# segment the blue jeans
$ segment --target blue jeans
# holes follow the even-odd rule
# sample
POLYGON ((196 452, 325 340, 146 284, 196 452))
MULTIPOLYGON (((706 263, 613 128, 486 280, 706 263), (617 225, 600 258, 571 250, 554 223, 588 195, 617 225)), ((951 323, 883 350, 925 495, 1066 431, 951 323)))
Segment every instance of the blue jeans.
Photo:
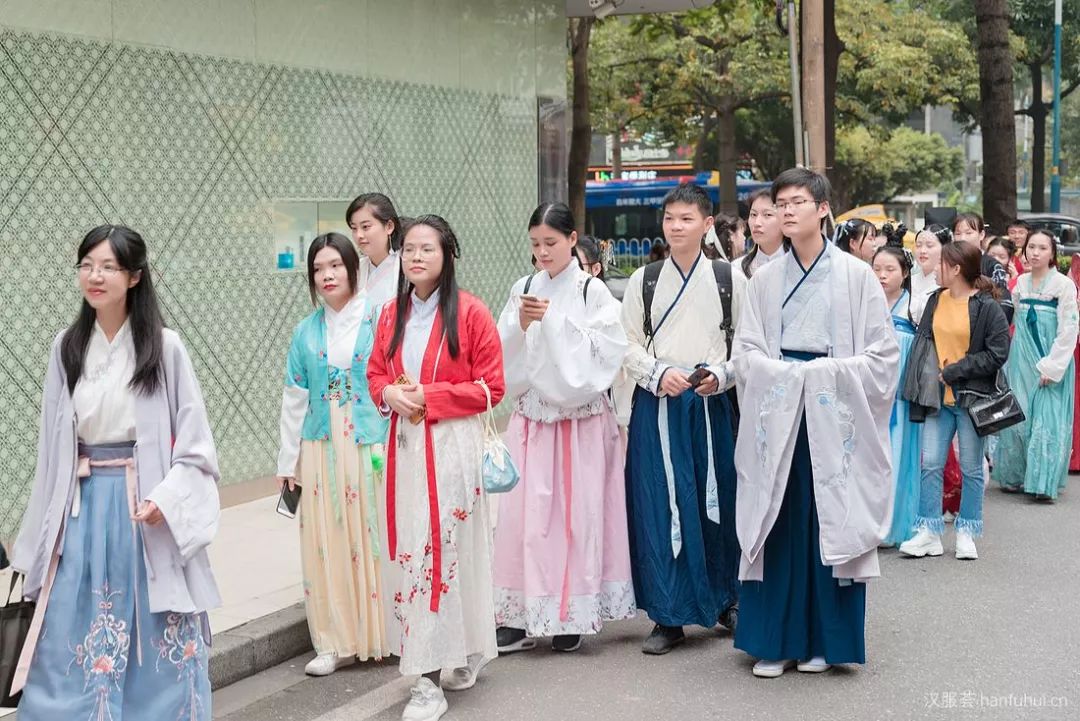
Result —
POLYGON ((957 530, 966 530, 976 537, 982 534, 982 514, 984 491, 983 457, 984 439, 978 436, 966 408, 943 405, 938 414, 927 418, 922 431, 922 462, 919 513, 915 526, 941 535, 945 530, 941 512, 944 467, 953 436, 957 434, 959 441, 959 461, 962 477, 962 493, 959 514, 954 522, 957 530))

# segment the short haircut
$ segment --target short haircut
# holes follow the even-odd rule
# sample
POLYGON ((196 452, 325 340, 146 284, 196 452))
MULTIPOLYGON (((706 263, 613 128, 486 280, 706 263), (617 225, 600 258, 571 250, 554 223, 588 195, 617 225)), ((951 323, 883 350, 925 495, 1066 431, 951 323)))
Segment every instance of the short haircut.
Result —
POLYGON ((1027 221, 1023 219, 1018 218, 1011 221, 1007 224, 1006 228, 1016 227, 1020 227, 1030 232, 1032 230, 1032 226, 1027 221))
POLYGON ((665 212, 670 204, 677 203, 682 203, 696 206, 705 218, 713 216, 713 204, 706 191, 700 186, 689 182, 685 182, 668 192, 662 202, 662 207, 665 212))
POLYGON ((831 201, 831 184, 824 175, 814 172, 806 168, 796 167, 781 172, 773 181, 771 192, 772 198, 775 203, 778 194, 781 190, 791 187, 803 188, 809 191, 815 202, 819 204, 831 201))

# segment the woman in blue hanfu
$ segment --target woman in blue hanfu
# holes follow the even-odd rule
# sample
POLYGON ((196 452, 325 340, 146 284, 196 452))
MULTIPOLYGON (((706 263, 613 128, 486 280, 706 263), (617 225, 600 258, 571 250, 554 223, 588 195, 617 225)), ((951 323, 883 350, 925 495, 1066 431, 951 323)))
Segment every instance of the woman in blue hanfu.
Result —
MULTIPOLYGON (((900 398, 899 386, 889 423, 894 485, 894 496, 892 525, 883 545, 898 545, 914 535, 913 529, 917 517, 921 483, 921 426, 910 421, 909 402, 900 398)), ((886 297, 886 304, 890 309, 894 332, 901 351, 898 378, 902 378, 915 340, 916 325, 911 314, 911 262, 901 246, 887 245, 878 250, 873 257, 872 268, 881 285, 886 297)))
POLYGON ((382 447, 389 427, 368 394, 366 376, 379 308, 361 290, 358 279, 359 258, 353 245, 342 234, 328 233, 314 238, 308 253, 308 286, 315 310, 296 326, 288 356, 280 424, 281 446, 278 463, 279 484, 302 487, 300 502, 300 539, 306 614, 316 656, 304 667, 307 674, 322 677, 358 660, 379 659, 398 649, 398 630, 384 598, 384 576, 392 571, 384 558, 385 530, 379 521, 385 504, 382 482, 382 447))
POLYGON ((25 594, 38 602, 13 687, 25 686, 17 715, 24 721, 107 719, 114 721, 210 721, 211 707, 208 660, 209 629, 205 612, 221 603, 205 549, 217 531, 219 512, 217 457, 201 393, 187 352, 177 333, 165 329, 153 285, 145 244, 139 233, 122 226, 104 225, 90 231, 78 248, 76 271, 84 300, 75 321, 54 342, 45 381, 37 469, 31 496, 12 558, 14 568, 25 575, 25 594))
POLYGON ((1008 493, 1022 491, 1040 500, 1053 501, 1066 484, 1071 445, 1075 386, 1073 351, 1076 346, 1078 331, 1077 293, 1072 279, 1056 270, 1057 242, 1047 231, 1035 230, 1029 236, 1022 250, 1031 271, 1020 276, 1015 287, 1015 334, 1007 368, 1008 381, 1027 417, 1025 422, 1001 431, 992 475, 1008 493))

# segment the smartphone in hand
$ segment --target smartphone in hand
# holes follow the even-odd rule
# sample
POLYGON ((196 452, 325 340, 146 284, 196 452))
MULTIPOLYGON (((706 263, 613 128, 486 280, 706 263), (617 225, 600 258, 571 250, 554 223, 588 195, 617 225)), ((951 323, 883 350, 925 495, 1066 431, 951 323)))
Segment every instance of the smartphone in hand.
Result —
POLYGON ((687 379, 688 382, 692 388, 696 388, 702 384, 712 373, 706 368, 702 367, 693 371, 687 379))
POLYGON ((295 484, 295 489, 290 491, 288 481, 282 485, 281 492, 276 510, 279 514, 289 518, 294 518, 298 510, 302 488, 299 484, 295 484))

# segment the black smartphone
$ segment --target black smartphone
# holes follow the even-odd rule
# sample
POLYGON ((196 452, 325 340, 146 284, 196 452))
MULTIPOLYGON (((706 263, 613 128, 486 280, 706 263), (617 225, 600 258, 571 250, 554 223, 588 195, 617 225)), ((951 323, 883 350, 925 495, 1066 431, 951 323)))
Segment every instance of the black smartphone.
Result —
POLYGON ((692 374, 686 379, 692 388, 696 388, 706 380, 710 374, 710 371, 706 368, 699 368, 690 373, 692 374))
POLYGON ((286 482, 282 487, 276 510, 280 514, 289 518, 295 518, 299 505, 302 487, 297 483, 294 490, 289 490, 289 484, 286 482))

